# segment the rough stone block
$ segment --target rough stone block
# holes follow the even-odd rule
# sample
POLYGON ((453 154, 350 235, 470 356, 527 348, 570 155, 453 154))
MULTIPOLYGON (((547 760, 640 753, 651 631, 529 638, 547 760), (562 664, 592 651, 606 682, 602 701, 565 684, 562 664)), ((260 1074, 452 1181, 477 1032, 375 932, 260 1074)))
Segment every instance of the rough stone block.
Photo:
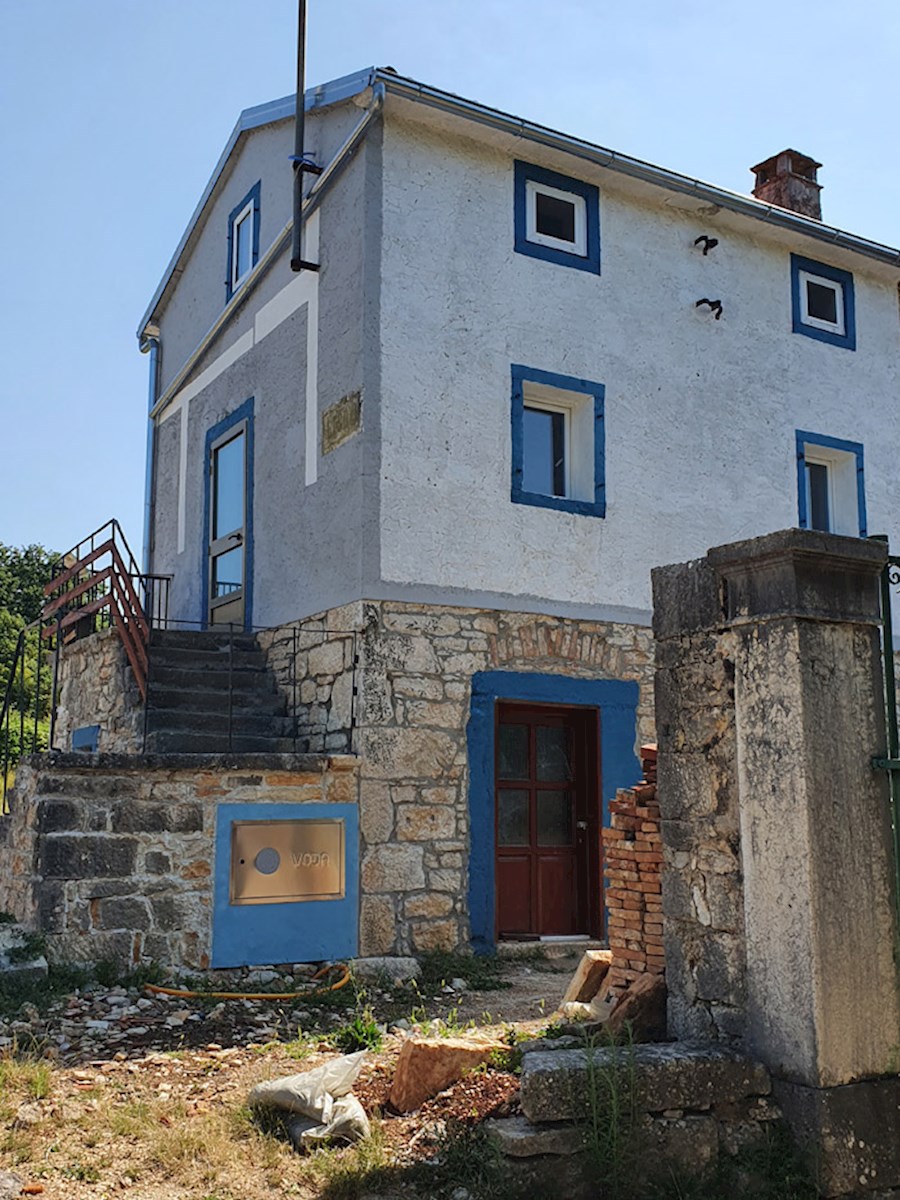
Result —
POLYGON ((364 859, 361 875, 362 888, 367 892, 386 892, 420 890, 425 884, 422 847, 413 845, 380 845, 371 850, 364 859))
POLYGON ((584 1137, 579 1129, 570 1124, 534 1125, 521 1115, 503 1119, 492 1119, 484 1122, 484 1130, 503 1155, 515 1158, 527 1158, 542 1155, 569 1156, 584 1149, 584 1137))
POLYGON ((651 1113, 677 1109, 697 1111, 708 1108, 714 1103, 770 1093, 770 1080, 764 1068, 723 1047, 674 1043, 637 1045, 631 1048, 616 1047, 593 1050, 546 1051, 526 1054, 522 1062, 521 1108, 528 1119, 535 1122, 576 1119, 585 1102, 591 1078, 599 1072, 621 1073, 622 1087, 629 1073, 634 1072, 635 1101, 639 1107, 651 1113))
POLYGON ((397 1063, 390 1095, 390 1104, 397 1112, 406 1113, 418 1109, 426 1099, 434 1096, 462 1077, 465 1072, 489 1060, 493 1053, 503 1048, 503 1043, 455 1038, 437 1038, 433 1039, 409 1039, 403 1043, 397 1063))
POLYGON ((570 1002, 588 1002, 597 994, 613 960, 613 953, 608 950, 588 950, 584 954, 567 988, 562 1000, 563 1005, 570 1002))
POLYGON ((399 805, 396 811, 396 833, 399 840, 421 842, 453 837, 456 832, 456 822, 454 810, 446 805, 435 806, 421 805, 399 805))
POLYGON ((96 902, 94 920, 95 926, 105 930, 146 930, 150 928, 151 921, 149 905, 142 897, 129 897, 104 899, 96 902))
POLYGON ((397 927, 393 903, 390 897, 366 896, 361 900, 360 917, 360 953, 365 956, 387 956, 394 949, 397 937, 397 927))
POLYGON ((130 876, 134 871, 138 844, 134 838, 93 835, 75 836, 52 834, 44 839, 41 854, 41 873, 48 878, 88 879, 130 876))
POLYGON ((145 870, 150 874, 161 875, 168 874, 171 870, 171 859, 168 855, 158 851, 148 851, 145 856, 145 870))
POLYGON ((451 950, 456 948, 460 941, 459 929, 457 923, 451 920, 430 922, 414 922, 411 931, 413 946, 419 952, 424 952, 436 950, 451 950))
POLYGON ((350 965, 354 975, 366 979, 379 979, 385 977, 396 983, 418 978, 421 973, 421 966, 417 959, 411 957, 393 956, 375 956, 351 960, 350 965))
POLYGON ((811 1148, 821 1192, 824 1197, 871 1194, 888 1189, 900 1189, 900 1074, 829 1088, 815 1088, 775 1080, 774 1095, 791 1127, 798 1145, 811 1148))
POLYGON ((38 799, 36 804, 37 814, 37 828, 40 833, 47 833, 63 831, 75 831, 82 828, 83 808, 75 802, 66 800, 38 799))

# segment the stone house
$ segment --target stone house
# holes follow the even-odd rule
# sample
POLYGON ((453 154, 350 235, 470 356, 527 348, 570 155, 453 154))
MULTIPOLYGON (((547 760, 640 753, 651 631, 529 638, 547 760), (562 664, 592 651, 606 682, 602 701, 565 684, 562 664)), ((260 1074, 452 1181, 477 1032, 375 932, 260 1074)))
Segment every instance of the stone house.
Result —
MULTIPOLYGON (((604 936, 601 831, 609 800, 640 777, 636 748, 654 738, 649 569, 702 555, 709 546, 796 525, 857 536, 896 530, 899 252, 822 224, 815 161, 789 150, 757 166, 753 198, 691 179, 375 68, 308 91, 305 152, 321 172, 307 177, 301 273, 290 270, 293 96, 243 112, 137 331, 151 366, 145 560, 147 571, 170 578, 168 625, 212 638, 223 623, 254 633, 309 752, 356 757, 359 952, 370 955, 521 939, 604 936)), ((116 698, 101 706, 99 750, 134 749, 127 726, 113 720, 116 698)), ((286 944, 283 959, 302 957, 303 940, 286 944)), ((92 667, 81 664, 81 691, 88 696, 92 667)), ((87 717, 73 700, 70 727, 87 717)), ((271 797, 253 812, 272 820, 271 797)), ((298 906, 279 906, 295 928, 298 906)))

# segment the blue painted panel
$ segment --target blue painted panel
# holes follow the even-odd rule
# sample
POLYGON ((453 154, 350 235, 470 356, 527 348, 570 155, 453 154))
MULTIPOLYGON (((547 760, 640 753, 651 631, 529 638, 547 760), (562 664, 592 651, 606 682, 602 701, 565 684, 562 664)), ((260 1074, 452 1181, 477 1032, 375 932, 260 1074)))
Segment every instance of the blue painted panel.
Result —
POLYGON ((95 724, 78 728, 72 731, 71 738, 71 747, 73 751, 96 753, 99 747, 100 726, 95 724))
POLYGON ((353 804, 302 804, 236 803, 220 805, 217 813, 212 954, 212 967, 256 966, 287 962, 315 962, 353 957, 358 953, 359 873, 358 807, 353 804), (233 821, 321 819, 336 818, 345 820, 345 898, 337 900, 245 905, 231 905, 229 899, 231 836, 233 821))
POLYGON ((864 461, 864 444, 805 431, 797 430, 795 435, 796 439, 799 527, 803 529, 809 528, 809 515, 807 509, 805 467, 805 445, 816 445, 844 452, 856 456, 856 472, 859 537, 867 537, 867 518, 865 492, 864 461))
POLYGON ((516 252, 557 264, 600 274, 599 190, 596 186, 517 159, 514 164, 514 247, 516 252), (527 236, 527 184, 529 180, 580 196, 585 200, 586 220, 586 257, 530 241, 527 236))
POLYGON ((204 495, 203 541, 201 559, 202 581, 200 622, 203 628, 207 627, 209 616, 209 551, 211 520, 211 449, 214 442, 231 428, 241 422, 246 420, 246 505, 244 551, 244 628, 249 631, 252 624, 254 527, 253 520, 254 466, 254 397, 250 397, 238 408, 207 431, 205 442, 203 479, 204 495))
POLYGON ((511 498, 512 502, 553 509, 585 516, 606 517, 605 467, 605 422, 604 418, 605 388, 603 384, 512 363, 511 433, 512 437, 512 467, 511 498), (594 417, 594 496, 592 501, 545 495, 525 490, 523 486, 524 460, 524 385, 527 381, 572 392, 580 392, 593 397, 594 417))
POLYGON ((608 805, 618 789, 633 786, 640 777, 640 765, 634 750, 639 686, 633 681, 574 679, 562 676, 496 671, 476 673, 473 677, 470 717, 467 728, 469 775, 470 855, 469 866, 469 905, 472 943, 477 952, 489 952, 495 944, 495 830, 494 826, 495 714, 497 701, 516 701, 599 708, 601 735, 600 778, 603 826, 609 825, 608 805))
POLYGON ((793 331, 820 341, 856 351, 855 312, 855 298, 853 276, 849 272, 791 253, 791 295, 793 331), (845 334, 840 334, 817 328, 803 322, 800 291, 801 286, 800 271, 820 276, 839 285, 843 296, 845 334))

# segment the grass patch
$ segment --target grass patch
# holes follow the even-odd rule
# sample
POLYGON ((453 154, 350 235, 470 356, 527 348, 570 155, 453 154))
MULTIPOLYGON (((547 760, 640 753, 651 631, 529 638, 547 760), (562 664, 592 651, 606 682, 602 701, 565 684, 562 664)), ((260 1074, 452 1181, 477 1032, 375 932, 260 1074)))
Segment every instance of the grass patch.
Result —
POLYGON ((87 968, 51 965, 45 978, 39 979, 18 978, 15 974, 0 976, 0 1017, 14 1017, 25 1003, 33 1004, 39 1011, 45 1011, 53 1001, 82 987, 91 981, 92 973, 87 968))
POLYGON ((365 1008, 354 1016, 352 1020, 327 1037, 328 1042, 345 1053, 351 1053, 362 1050, 379 1051, 383 1042, 383 1030, 376 1020, 370 1008, 365 1008))
POLYGON ((464 979, 471 990, 480 991, 501 990, 511 987, 510 983, 502 978, 503 962, 496 956, 469 955, 443 951, 430 951, 420 957, 421 973, 418 983, 420 993, 429 994, 438 991, 454 978, 464 979))

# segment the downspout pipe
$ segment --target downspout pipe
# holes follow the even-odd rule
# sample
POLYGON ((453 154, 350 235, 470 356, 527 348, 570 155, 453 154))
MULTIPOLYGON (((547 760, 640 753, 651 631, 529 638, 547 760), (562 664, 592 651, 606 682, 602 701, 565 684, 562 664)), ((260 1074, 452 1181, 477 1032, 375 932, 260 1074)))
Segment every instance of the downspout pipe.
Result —
POLYGON ((155 434, 156 422, 153 415, 158 395, 160 337, 158 327, 151 325, 146 327, 140 345, 140 352, 149 355, 148 418, 146 446, 144 509, 142 552, 142 569, 145 574, 151 573, 151 550, 154 498, 155 456, 155 434))

